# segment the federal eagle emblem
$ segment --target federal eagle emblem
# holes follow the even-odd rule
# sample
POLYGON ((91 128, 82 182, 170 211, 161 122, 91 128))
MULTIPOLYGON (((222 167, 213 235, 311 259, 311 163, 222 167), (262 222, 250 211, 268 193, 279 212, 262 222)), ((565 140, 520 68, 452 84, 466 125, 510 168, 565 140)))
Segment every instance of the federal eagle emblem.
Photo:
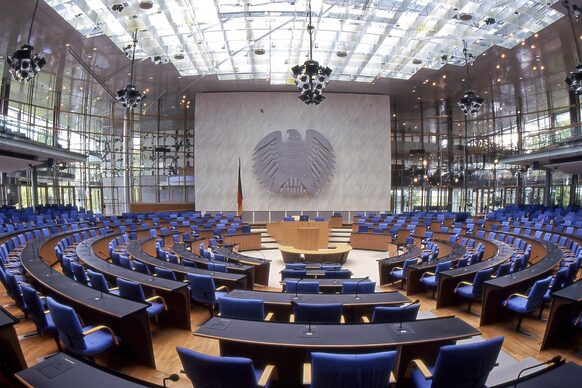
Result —
POLYGON ((253 170, 260 183, 273 193, 282 193, 290 196, 313 195, 320 191, 323 186, 331 181, 335 168, 335 157, 332 145, 322 134, 315 130, 310 129, 306 130, 306 138, 304 142, 302 136, 297 129, 287 129, 287 141, 284 142, 281 131, 274 131, 263 138, 256 146, 253 152, 253 170))

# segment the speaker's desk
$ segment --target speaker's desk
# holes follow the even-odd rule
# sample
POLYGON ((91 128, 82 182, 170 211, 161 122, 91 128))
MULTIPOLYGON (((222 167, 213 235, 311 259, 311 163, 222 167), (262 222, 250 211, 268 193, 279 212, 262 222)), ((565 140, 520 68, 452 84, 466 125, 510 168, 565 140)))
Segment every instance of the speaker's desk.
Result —
POLYGON ((573 327, 572 323, 582 311, 582 280, 579 280, 571 285, 553 293, 552 296, 549 316, 540 350, 544 350, 551 347, 569 342, 572 338, 571 334, 573 334, 579 330, 573 327))
POLYGON ((305 243, 316 243, 316 248, 326 248, 329 240, 329 225, 328 221, 283 221, 285 222, 267 223, 266 226, 267 232, 272 238, 276 240, 278 244, 300 248, 310 248, 303 245, 305 243), (304 238, 311 239, 316 237, 315 241, 303 241, 304 238))
POLYGON ((310 352, 317 351, 344 353, 364 353, 395 349, 399 350, 394 371, 400 386, 403 386, 404 374, 410 360, 420 357, 430 363, 434 361, 442 345, 455 343, 457 340, 479 335, 480 331, 456 317, 445 317, 403 323, 411 331, 407 334, 399 334, 397 330, 398 324, 350 324, 328 325, 319 324, 311 326, 312 335, 307 335, 308 325, 297 323, 283 323, 229 319, 215 317, 203 324, 194 334, 201 337, 210 338, 219 340, 220 352, 222 356, 240 356, 252 358, 256 367, 262 368, 267 364, 276 364, 281 387, 301 387, 301 374, 302 364, 309 361, 310 352))
POLYGON ((303 261, 302 256, 306 262, 327 263, 334 263, 345 264, 352 248, 350 245, 344 244, 330 244, 328 248, 313 250, 298 249, 291 246, 280 245, 279 248, 285 263, 294 263, 303 261))

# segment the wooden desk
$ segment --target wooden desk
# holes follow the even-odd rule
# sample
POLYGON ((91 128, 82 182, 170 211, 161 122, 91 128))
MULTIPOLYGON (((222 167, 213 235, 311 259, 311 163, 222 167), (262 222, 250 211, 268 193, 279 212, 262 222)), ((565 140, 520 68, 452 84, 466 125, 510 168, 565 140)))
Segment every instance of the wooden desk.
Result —
POLYGON ((255 250, 259 250, 262 248, 261 243, 261 233, 246 233, 244 234, 237 234, 231 235, 225 234, 223 237, 224 243, 228 245, 237 245, 239 251, 255 250))
POLYGON ((342 228, 343 226, 343 219, 341 215, 332 215, 330 218, 329 224, 330 228, 342 228))
POLYGON ((155 277, 127 269, 107 262, 107 254, 101 253, 102 257, 97 256, 94 252, 95 247, 101 243, 108 243, 114 235, 106 235, 88 239, 80 243, 75 249, 80 261, 84 262, 86 266, 105 275, 110 283, 114 284, 118 278, 140 283, 148 296, 154 295, 159 295, 164 298, 169 309, 161 313, 158 318, 161 324, 177 327, 187 330, 191 330, 190 312, 190 295, 186 283, 155 277))
POLYGON ((62 353, 57 353, 32 367, 21 371, 16 374, 16 378, 26 387, 60 388, 65 387, 104 388, 114 388, 161 387, 157 385, 114 372, 96 364, 68 354, 62 353))
POLYGON ((439 282, 437 287, 436 304, 437 308, 445 307, 460 303, 460 298, 456 295, 454 291, 457 285, 462 281, 467 281, 472 282, 474 277, 477 272, 490 268, 494 268, 506 261, 511 257, 513 250, 510 246, 502 242, 492 239, 489 243, 494 244, 498 247, 498 252, 495 256, 477 263, 462 268, 458 268, 442 272, 439 276, 439 282))
MULTIPOLYGON (((533 285, 536 281, 548 277, 551 273, 554 267, 558 265, 562 257, 562 252, 556 245, 529 237, 528 240, 536 245, 541 245, 546 252, 545 256, 535 264, 526 269, 501 277, 491 280, 485 282, 483 288, 483 297, 482 310, 480 320, 480 325, 484 325, 494 323, 502 320, 505 315, 506 309, 502 306, 502 302, 511 294, 517 292, 523 292, 533 285)), ((525 236, 519 236, 521 239, 525 236)))
POLYGON ((358 299, 355 299, 355 294, 299 294, 279 292, 241 290, 233 290, 227 296, 240 299, 259 299, 264 301, 266 311, 274 313, 274 319, 276 320, 288 322, 289 316, 293 310, 292 302, 295 301, 303 303, 319 304, 334 303, 341 303, 343 306, 343 315, 347 322, 361 323, 361 316, 366 315, 370 318, 375 306, 384 306, 399 305, 410 302, 410 299, 400 293, 395 291, 371 293, 372 294, 358 294, 358 299))
POLYGON ((303 255, 305 261, 308 262, 322 263, 324 262, 345 264, 352 249, 351 245, 343 244, 330 244, 329 248, 314 250, 307 250, 299 249, 289 246, 280 245, 279 248, 283 257, 283 261, 286 263, 294 263, 303 261, 300 255, 303 255))
POLYGON ((297 241, 293 247, 302 250, 316 250, 321 248, 319 242, 320 240, 319 235, 320 229, 316 227, 301 227, 297 229, 297 241))
POLYGON ((14 326, 19 320, 0 306, 0 385, 6 386, 10 386, 13 381, 13 374, 21 370, 27 368, 26 362, 22 352, 14 326))
POLYGON ((389 248, 392 243, 392 236, 389 234, 382 234, 366 232, 352 232, 350 238, 350 245, 355 249, 360 249, 382 251, 389 251, 389 248))
POLYGON ((205 269, 193 268, 160 260, 156 257, 149 255, 141 250, 141 246, 144 241, 152 239, 151 237, 148 237, 130 241, 126 248, 129 255, 135 259, 151 266, 156 266, 168 269, 174 271, 179 280, 185 280, 187 273, 199 274, 212 276, 217 284, 217 285, 226 285, 229 289, 240 288, 252 288, 252 283, 247 281, 246 275, 234 273, 211 271, 205 269))
POLYGON ((578 280, 577 282, 563 289, 553 293, 548 321, 546 327, 540 350, 545 350, 549 348, 564 344, 571 340, 573 333, 580 331, 571 324, 582 311, 582 280, 578 280))
POLYGON ((464 255, 466 251, 465 247, 457 244, 452 244, 447 241, 432 240, 439 245, 439 258, 435 261, 417 264, 407 267, 406 279, 405 283, 406 287, 406 295, 411 295, 425 291, 425 287, 421 280, 422 277, 425 272, 434 272, 439 262, 451 261, 453 266, 456 261, 464 255), (445 253, 450 252, 445 256, 443 256, 443 252, 445 253))
MULTIPOLYGON (((146 309, 147 305, 118 297, 114 295, 99 292, 83 285, 53 270, 49 266, 41 257, 39 253, 41 247, 48 239, 43 238, 29 242, 22 252, 21 259, 23 266, 30 276, 45 293, 54 297, 59 301, 72 306, 79 315, 83 317, 85 324, 105 324, 111 327, 122 340, 118 350, 126 357, 149 367, 155 368, 155 361, 151 339, 149 319, 146 309)), ((52 237, 54 239, 72 233, 69 231, 52 237)))
POLYGON ((215 317, 203 324, 194 334, 197 336, 219 340, 220 352, 222 356, 234 356, 251 357, 256 367, 261 368, 268 364, 275 364, 278 373, 280 386, 289 387, 301 387, 301 375, 302 363, 309 361, 311 351, 343 353, 366 353, 398 349, 395 372, 399 386, 405 386, 404 376, 410 360, 414 358, 421 358, 429 363, 434 361, 441 346, 448 344, 454 344, 457 340, 479 335, 480 331, 456 317, 447 317, 413 321, 405 323, 411 330, 410 334, 398 334, 396 330, 397 324, 351 324, 329 325, 319 324, 311 326, 312 336, 306 335, 307 325, 299 324, 226 319, 215 317))
POLYGON ((316 248, 325 248, 328 246, 329 238, 329 221, 291 221, 287 222, 266 223, 267 232, 272 238, 276 240, 278 244, 287 246, 298 247, 302 245, 301 237, 299 234, 299 229, 306 228, 315 228, 319 229, 318 239, 316 248))

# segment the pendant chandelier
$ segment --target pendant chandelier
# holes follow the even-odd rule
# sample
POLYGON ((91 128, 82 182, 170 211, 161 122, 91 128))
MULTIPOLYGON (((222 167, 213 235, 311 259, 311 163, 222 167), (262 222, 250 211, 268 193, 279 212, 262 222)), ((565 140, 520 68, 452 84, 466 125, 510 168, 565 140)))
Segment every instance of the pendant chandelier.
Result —
POLYGON ((9 70, 15 80, 26 83, 30 81, 35 75, 39 73, 42 68, 46 63, 45 59, 34 52, 34 48, 30 43, 31 34, 39 2, 39 0, 37 0, 34 10, 28 35, 27 44, 25 44, 11 56, 7 56, 7 63, 11 66, 9 70))
POLYGON ((312 24, 312 19, 311 4, 309 4, 309 22, 307 29, 309 36, 310 50, 309 59, 302 65, 296 65, 291 68, 296 86, 300 91, 299 99, 308 105, 312 104, 317 105, 326 99, 322 94, 328 83, 332 70, 328 67, 321 67, 318 62, 313 60, 313 36, 314 28, 312 24))
POLYGON ((572 11, 577 21, 579 19, 582 9, 575 4, 570 4, 569 0, 563 0, 563 6, 566 8, 571 28, 573 35, 573 39, 575 43, 578 61, 575 71, 570 74, 565 80, 569 87, 572 92, 578 95, 582 94, 582 58, 579 46, 577 34, 576 33, 572 16, 572 11))
POLYGON ((480 109, 483 105, 484 99, 479 96, 472 90, 471 91, 469 72, 469 57, 472 57, 472 55, 468 53, 466 41, 462 41, 464 45, 463 52, 465 60, 466 74, 466 78, 467 88, 463 97, 457 103, 465 115, 473 115, 477 114, 480 109))
POLYGON ((135 58, 135 53, 137 41, 137 29, 134 34, 132 54, 131 59, 131 63, 130 82, 122 89, 117 92, 115 100, 122 103, 123 107, 129 110, 132 110, 137 107, 145 96, 145 94, 139 91, 133 83, 134 68, 135 58))

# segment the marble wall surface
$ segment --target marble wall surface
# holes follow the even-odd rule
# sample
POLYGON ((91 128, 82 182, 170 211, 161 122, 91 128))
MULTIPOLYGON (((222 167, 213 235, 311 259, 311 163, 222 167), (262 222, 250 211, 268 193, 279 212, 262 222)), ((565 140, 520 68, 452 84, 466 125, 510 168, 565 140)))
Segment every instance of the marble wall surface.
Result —
POLYGON ((238 161, 240 157, 245 211, 278 210, 335 210, 388 209, 390 202, 391 157, 390 152, 390 96, 343 94, 327 94, 327 100, 317 106, 308 106, 298 100, 296 93, 267 93, 241 92, 237 93, 209 93, 195 95, 195 190, 196 208, 200 210, 235 210, 237 206, 237 187, 238 161), (306 129, 316 129, 329 140, 335 151, 335 169, 333 179, 316 194, 295 197, 270 192, 258 180, 253 171, 252 155, 255 147, 262 138, 274 131, 281 131, 285 142, 287 129, 296 129, 305 140, 306 129))

